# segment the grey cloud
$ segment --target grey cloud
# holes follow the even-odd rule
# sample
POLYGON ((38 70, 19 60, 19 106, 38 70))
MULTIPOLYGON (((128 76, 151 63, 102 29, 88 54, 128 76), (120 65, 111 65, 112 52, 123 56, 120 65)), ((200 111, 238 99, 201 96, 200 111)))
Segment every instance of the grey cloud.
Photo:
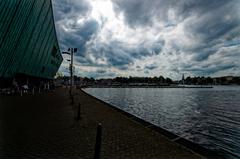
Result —
POLYGON ((161 53, 163 48, 165 44, 165 41, 164 40, 160 40, 158 41, 153 43, 152 48, 152 49, 155 55, 156 54, 157 55, 161 53))
POLYGON ((149 74, 149 71, 147 70, 144 71, 145 74, 149 74))
POLYGON ((195 63, 188 64, 184 64, 180 65, 179 70, 180 71, 186 73, 188 73, 196 75, 212 75, 221 71, 231 70, 235 70, 240 67, 240 65, 236 65, 235 63, 229 62, 225 62, 224 60, 220 62, 215 62, 204 64, 198 64, 198 65, 195 63))
POLYGON ((80 36, 86 41, 90 40, 92 36, 92 35, 96 33, 99 27, 99 25, 97 21, 92 19, 93 20, 89 20, 84 23, 84 25, 80 26, 75 34, 79 35, 80 36))
POLYGON ((57 29, 59 33, 59 39, 61 46, 62 49, 66 49, 70 47, 77 47, 78 49, 77 56, 85 56, 86 48, 86 43, 96 34, 97 34, 99 27, 98 23, 95 20, 91 19, 90 20, 86 20, 85 23, 84 23, 76 28, 73 29, 69 32, 65 31, 61 26, 58 28, 57 29))
POLYGON ((109 72, 105 71, 106 72, 101 72, 100 70, 100 73, 98 69, 97 71, 87 71, 82 74, 82 76, 92 77, 97 79, 98 78, 111 78, 117 76, 119 75, 113 72, 109 72))
POLYGON ((229 47, 236 46, 240 45, 240 39, 238 40, 233 40, 225 42, 224 47, 229 47))
MULTIPOLYGON (((206 42, 206 48, 210 47, 223 39, 218 39, 229 33, 239 27, 240 21, 240 17, 238 13, 238 9, 237 4, 239 3, 238 0, 228 0, 230 1, 222 0, 180 0, 167 0, 169 1, 161 0, 151 0, 147 1, 143 0, 114 0, 115 7, 118 12, 123 12, 125 20, 128 25, 132 27, 138 27, 153 26, 153 22, 156 18, 166 24, 165 26, 177 26, 171 23, 171 19, 169 16, 169 11, 172 11, 176 19, 176 23, 184 23, 186 34, 192 35, 192 38, 200 39, 201 45, 206 42), (192 19, 185 22, 184 20, 188 19, 188 17, 192 19), (196 17, 195 19, 190 17, 196 17)), ((190 51, 188 47, 181 51, 190 51)), ((180 49, 179 46, 175 46, 176 51, 180 49)), ((205 54, 206 58, 208 56, 206 52, 205 54)), ((198 52, 203 52, 202 50, 198 52)))
POLYGON ((53 5, 55 14, 55 20, 57 21, 65 19, 71 19, 75 18, 79 16, 86 16, 91 9, 91 4, 90 6, 89 1, 85 0, 53 0, 53 5))
POLYGON ((109 44, 102 43, 97 41, 97 42, 93 44, 89 44, 92 46, 89 46, 90 52, 92 52, 95 54, 93 55, 96 59, 100 59, 105 58, 107 61, 107 66, 111 66, 119 68, 121 68, 124 66, 125 66, 129 65, 133 63, 133 59, 122 45, 115 42, 112 42, 109 44))
POLYGON ((199 14, 197 19, 193 20, 186 26, 186 30, 190 30, 189 31, 194 33, 201 38, 203 42, 211 42, 220 38, 226 34, 226 33, 230 33, 234 29, 239 27, 240 19, 239 15, 236 14, 237 10, 235 9, 234 9, 236 4, 231 1, 226 1, 223 6, 219 6, 214 10, 210 10, 207 12, 200 15, 199 14))
MULTIPOLYGON (((101 30, 104 26, 106 22, 101 22, 101 26, 96 20, 88 16, 92 9, 88 0, 53 0, 57 30, 61 49, 66 49, 69 47, 78 47, 79 50, 76 56, 76 61, 82 66, 89 66, 98 67, 99 70, 92 72, 86 72, 87 75, 93 77, 117 75, 116 73, 106 72, 102 68, 113 67, 127 72, 132 65, 137 61, 143 60, 147 57, 160 56, 171 65, 166 67, 166 71, 173 72, 180 75, 182 72, 214 74, 225 70, 235 70, 240 67, 239 63, 230 63, 239 58, 240 54, 239 49, 232 50, 231 47, 240 47, 240 23, 239 0, 168 0, 112 0, 115 12, 118 14, 123 14, 124 21, 131 29, 146 28, 159 32, 156 36, 160 35, 161 39, 143 39, 139 39, 139 42, 133 46, 128 44, 127 39, 121 41, 114 39, 114 33, 109 30, 110 38, 106 41, 101 40, 99 37, 101 30), (162 37, 161 34, 165 34, 170 30, 179 26, 184 26, 182 31, 185 37, 180 36, 169 40, 168 37, 162 37), (215 57, 228 58, 227 64, 220 61, 221 59, 213 59, 210 57, 215 57), (159 23, 163 24, 163 28, 156 27, 159 23), (83 23, 77 22, 80 17, 83 23), (189 38, 186 43, 183 38, 189 38), (176 55, 176 60, 170 60, 176 55), (195 45, 190 45, 193 40, 195 45), (104 61, 102 64, 96 61, 104 61)), ((143 68, 148 75, 154 69, 160 69, 159 63, 155 63, 148 65, 143 63, 142 66, 136 67, 137 72, 141 73, 143 68)), ((101 33, 101 37, 106 36, 101 33)))
POLYGON ((156 63, 152 63, 152 64, 147 65, 146 64, 144 68, 149 70, 153 70, 159 67, 158 66, 156 63))
POLYGON ((216 53, 217 51, 217 49, 201 49, 203 50, 199 50, 195 53, 193 58, 192 59, 192 60, 200 62, 203 61, 207 60, 211 55, 216 53))
MULTIPOLYGON (((175 0, 167 0, 169 1, 163 0, 147 0, 149 1, 143 0, 113 0, 115 9, 118 13, 123 13, 124 15, 125 20, 127 24, 132 27, 145 26, 145 25, 152 26, 153 24, 154 19, 159 19, 157 20, 163 21, 167 23, 167 26, 171 26, 174 25, 170 20, 169 22, 168 14, 169 9, 173 9, 174 7, 175 11, 179 11, 175 9, 176 6, 181 6, 185 4, 189 0, 181 0, 183 1, 175 0)), ((178 20, 179 20, 183 19, 180 16, 178 20)))
POLYGON ((98 41, 94 42, 96 43, 90 43, 91 46, 89 46, 90 52, 94 52, 94 56, 96 59, 100 59, 104 57, 107 61, 107 66, 110 66, 115 67, 121 70, 127 70, 129 66, 133 65, 135 60, 138 59, 142 59, 146 57, 151 57, 151 56, 159 54, 161 51, 162 46, 163 48, 164 42, 162 41, 157 43, 151 48, 146 48, 142 47, 142 43, 134 47, 129 47, 126 42, 115 41, 111 41, 108 43, 102 43, 98 41))
POLYGON ((56 28, 57 31, 61 49, 66 49, 69 47, 78 47, 79 49, 79 53, 82 54, 85 52, 85 45, 88 40, 92 37, 92 35, 96 33, 98 29, 98 23, 93 19, 86 19, 85 17, 88 15, 92 8, 88 0, 53 0, 53 4, 56 28), (84 23, 82 24, 78 24, 77 22, 79 18, 80 17, 84 18, 84 23), (67 29, 71 31, 67 31, 64 29, 67 29))
POLYGON ((176 17, 179 22, 190 16, 194 14, 203 14, 211 12, 214 10, 229 11, 228 9, 224 10, 224 8, 230 7, 238 9, 234 6, 238 0, 210 0, 212 1, 206 0, 180 0, 182 1, 176 0, 147 0, 149 1, 143 0, 113 0, 115 9, 118 13, 122 12, 126 21, 130 26, 135 27, 139 25, 147 25, 151 26, 155 18, 161 21, 164 21, 167 25, 165 26, 176 26, 171 23, 171 18, 168 11, 173 11, 173 13, 176 17))
POLYGON ((106 73, 106 70, 100 69, 96 71, 97 73, 102 74, 106 73))

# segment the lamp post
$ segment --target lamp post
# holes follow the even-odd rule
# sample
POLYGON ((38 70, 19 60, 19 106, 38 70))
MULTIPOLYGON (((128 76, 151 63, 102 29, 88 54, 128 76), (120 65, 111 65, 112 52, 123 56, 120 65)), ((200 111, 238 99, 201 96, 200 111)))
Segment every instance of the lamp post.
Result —
POLYGON ((72 94, 72 90, 74 83, 73 68, 73 53, 77 52, 77 48, 70 48, 69 47, 68 52, 62 52, 62 54, 67 54, 71 56, 70 65, 69 69, 70 71, 70 83, 71 81, 70 86, 70 96, 72 94))

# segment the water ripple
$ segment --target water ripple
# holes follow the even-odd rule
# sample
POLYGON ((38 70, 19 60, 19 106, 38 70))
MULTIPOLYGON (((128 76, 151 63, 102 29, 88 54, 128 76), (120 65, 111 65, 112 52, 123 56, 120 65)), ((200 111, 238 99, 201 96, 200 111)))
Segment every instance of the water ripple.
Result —
POLYGON ((164 128, 183 137, 210 149, 215 150, 227 158, 232 159, 240 158, 240 87, 216 87, 213 89, 175 89, 153 88, 91 88, 85 89, 85 91, 104 101, 122 109, 143 119, 154 124, 164 128))

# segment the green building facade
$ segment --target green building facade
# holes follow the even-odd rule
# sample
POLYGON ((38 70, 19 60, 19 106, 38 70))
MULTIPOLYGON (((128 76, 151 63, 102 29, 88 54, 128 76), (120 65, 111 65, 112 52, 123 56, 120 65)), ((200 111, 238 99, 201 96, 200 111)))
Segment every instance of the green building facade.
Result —
POLYGON ((61 64, 63 59, 60 51, 57 39, 53 15, 52 3, 51 0, 0 0, 0 78, 13 78, 19 74, 29 76, 43 78, 48 79, 52 79, 55 75, 59 68, 61 64))

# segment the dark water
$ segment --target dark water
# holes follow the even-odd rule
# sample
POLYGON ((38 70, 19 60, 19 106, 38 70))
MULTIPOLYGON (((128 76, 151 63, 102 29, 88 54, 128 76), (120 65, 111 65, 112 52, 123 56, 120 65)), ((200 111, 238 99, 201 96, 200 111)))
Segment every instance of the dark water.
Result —
POLYGON ((206 89, 199 89, 161 88, 91 88, 85 89, 85 91, 96 97, 132 114, 181 136, 203 146, 214 150, 230 159, 235 159, 240 158, 240 86, 217 86, 217 87, 206 89))

